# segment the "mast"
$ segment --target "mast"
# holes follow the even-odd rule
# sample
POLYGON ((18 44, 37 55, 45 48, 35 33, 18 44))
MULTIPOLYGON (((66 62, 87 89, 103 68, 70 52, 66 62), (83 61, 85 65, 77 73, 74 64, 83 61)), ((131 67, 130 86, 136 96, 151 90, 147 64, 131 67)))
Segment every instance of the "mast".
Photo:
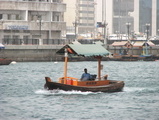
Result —
POLYGON ((101 80, 101 61, 102 57, 100 56, 96 57, 98 60, 98 80, 101 80))
POLYGON ((67 74, 67 67, 68 59, 68 55, 67 48, 65 48, 65 58, 64 71, 64 84, 66 84, 67 74))

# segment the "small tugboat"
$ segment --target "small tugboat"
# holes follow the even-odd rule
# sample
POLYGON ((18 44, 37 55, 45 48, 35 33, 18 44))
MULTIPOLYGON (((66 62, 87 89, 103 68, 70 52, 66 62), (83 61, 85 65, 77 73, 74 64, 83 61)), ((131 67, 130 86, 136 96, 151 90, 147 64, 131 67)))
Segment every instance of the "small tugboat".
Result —
POLYGON ((80 44, 69 44, 67 45, 66 45, 58 51, 56 52, 59 54, 64 54, 65 52, 65 57, 64 72, 64 76, 59 78, 58 82, 53 82, 49 77, 45 77, 46 83, 45 82, 44 88, 50 90, 58 89, 66 91, 77 90, 77 91, 81 91, 102 92, 117 92, 122 91, 122 90, 124 86, 124 82, 122 81, 109 80, 108 77, 108 75, 101 76, 101 71, 102 67, 101 62, 103 56, 109 55, 109 51, 106 50, 103 46, 96 44, 88 44, 84 45, 80 44), (68 55, 76 55, 86 57, 90 57, 94 58, 98 60, 98 75, 91 75, 92 76, 91 79, 85 81, 81 81, 80 79, 72 77, 68 77, 67 75, 67 71, 68 55), (97 76, 97 78, 95 77, 97 76))

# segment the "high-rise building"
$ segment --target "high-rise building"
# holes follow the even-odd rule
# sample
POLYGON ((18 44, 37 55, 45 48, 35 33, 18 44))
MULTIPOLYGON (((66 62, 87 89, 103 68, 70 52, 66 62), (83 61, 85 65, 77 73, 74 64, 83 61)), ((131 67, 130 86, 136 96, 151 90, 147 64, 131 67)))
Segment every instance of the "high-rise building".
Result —
POLYGON ((78 25, 78 31, 79 33, 83 33, 94 32, 95 28, 95 8, 96 2, 95 4, 94 0, 77 0, 76 7, 77 5, 76 19, 79 24, 78 25))
POLYGON ((77 29, 76 32, 79 34, 84 34, 92 32, 96 31, 95 30, 95 18, 96 20, 95 11, 96 11, 95 8, 96 3, 95 0, 64 0, 64 4, 65 2, 67 6, 67 10, 65 14, 65 20, 67 24, 67 32, 75 32, 75 28, 77 29))
POLYGON ((62 35, 66 28, 66 24, 64 21, 64 13, 66 10, 66 4, 64 4, 62 0, 0 0, 0 42, 2 42, 5 44, 52 44, 52 42, 56 42, 51 40, 54 39, 60 39, 62 35))
POLYGON ((73 24, 75 22, 76 16, 76 0, 63 0, 63 1, 66 5, 66 12, 64 14, 64 20, 66 23, 66 33, 74 33, 75 32, 75 28, 73 24))
POLYGON ((126 34, 127 32, 127 30, 126 23, 130 23, 130 28, 131 32, 136 32, 145 33, 146 31, 146 25, 149 25, 149 31, 150 35, 154 36, 158 34, 159 36, 159 0, 98 0, 97 2, 98 11, 96 12, 100 12, 103 13, 101 17, 99 17, 98 16, 97 21, 101 21, 102 16, 103 16, 108 24, 109 32, 111 34, 118 34, 118 33, 122 34, 126 34), (100 10, 98 5, 102 3, 104 3, 104 5, 100 6, 101 9, 100 10))

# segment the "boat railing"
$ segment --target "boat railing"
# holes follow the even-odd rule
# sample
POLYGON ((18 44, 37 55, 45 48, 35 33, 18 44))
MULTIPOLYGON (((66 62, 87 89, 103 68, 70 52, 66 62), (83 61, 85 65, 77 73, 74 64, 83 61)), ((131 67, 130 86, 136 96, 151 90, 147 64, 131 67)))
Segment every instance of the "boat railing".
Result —
MULTIPOLYGON (((64 80, 66 80, 66 82, 71 81, 80 81, 80 79, 72 77, 61 77, 60 79, 59 77, 59 82, 62 83, 64 83, 64 80)), ((100 78, 101 79, 97 78, 93 79, 93 81, 103 80, 107 80, 108 76, 109 75, 105 75, 100 78)))
POLYGON ((58 79, 61 80, 65 80, 63 79, 70 80, 78 80, 76 81, 80 80, 78 78, 70 77, 62 77, 58 79))
POLYGON ((70 85, 81 86, 94 86, 106 84, 109 84, 109 80, 107 80, 108 75, 107 75, 103 76, 103 77, 99 79, 97 78, 93 80, 83 81, 80 80, 80 79, 72 77, 63 77, 59 78, 59 83, 70 85))

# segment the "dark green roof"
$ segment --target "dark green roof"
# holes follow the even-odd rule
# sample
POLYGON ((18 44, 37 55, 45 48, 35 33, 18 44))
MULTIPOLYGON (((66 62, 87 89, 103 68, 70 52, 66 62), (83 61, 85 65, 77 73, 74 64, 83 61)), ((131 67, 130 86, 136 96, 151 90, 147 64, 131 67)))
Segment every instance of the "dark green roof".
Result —
POLYGON ((64 53, 64 49, 66 48, 70 48, 73 52, 73 54, 81 56, 87 56, 85 57, 96 56, 104 56, 109 55, 110 52, 103 47, 102 45, 98 44, 69 44, 63 47, 63 48, 56 52, 59 53, 64 53))

